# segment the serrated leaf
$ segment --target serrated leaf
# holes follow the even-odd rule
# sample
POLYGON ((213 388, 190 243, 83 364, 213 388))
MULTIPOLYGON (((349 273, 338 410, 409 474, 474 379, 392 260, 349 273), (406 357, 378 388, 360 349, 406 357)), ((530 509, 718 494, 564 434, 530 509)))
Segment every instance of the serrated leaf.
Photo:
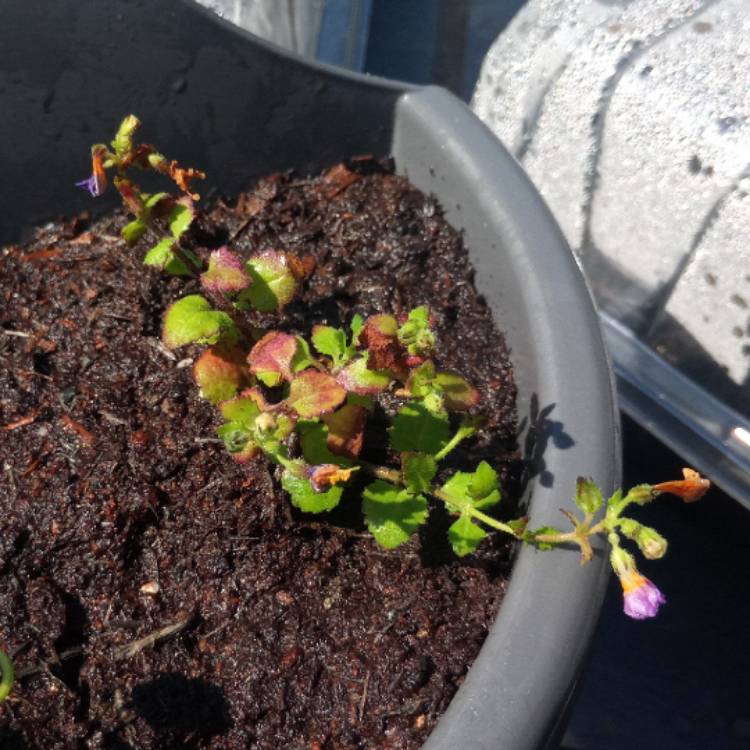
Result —
POLYGON ((140 239, 146 231, 147 227, 144 222, 139 219, 135 219, 124 226, 121 231, 121 235, 128 245, 132 245, 140 239))
POLYGON ((377 480, 365 488, 363 495, 363 508, 366 524, 378 543, 383 547, 389 549, 397 547, 407 541, 427 519, 427 502, 423 496, 412 494, 408 491, 381 480, 377 480))
POLYGON ((425 306, 421 306, 410 311, 405 322, 399 328, 397 334, 398 340, 407 347, 407 351, 412 355, 426 355, 433 351, 436 340, 435 335, 430 327, 430 316, 429 309, 425 306))
POLYGON ((437 471, 437 463, 433 456, 423 453, 408 453, 406 452, 401 454, 402 468, 402 473, 408 489, 412 492, 417 493, 428 492, 430 488, 437 471))
POLYGON ((312 342, 318 352, 329 357, 333 360, 334 369, 338 369, 350 359, 345 333, 342 329, 321 325, 317 325, 313 327, 312 336, 312 342))
POLYGON ((473 509, 483 510, 498 503, 500 499, 500 493, 497 487, 497 479, 495 471, 485 462, 481 462, 476 472, 457 472, 440 488, 442 493, 448 496, 448 508, 455 512, 469 512, 473 509))
POLYGON ((312 369, 308 369, 296 376, 291 383, 287 402, 301 417, 306 418, 316 417, 334 410, 346 399, 346 391, 336 381, 333 377, 325 373, 312 369))
POLYGON ((300 448, 306 463, 312 466, 326 464, 350 465, 350 462, 337 456, 331 452, 328 446, 328 426, 319 421, 299 420, 297 424, 297 429, 300 436, 300 448))
POLYGON ((261 393, 255 387, 242 392, 239 396, 222 402, 218 407, 222 415, 227 421, 235 422, 248 431, 252 431, 256 420, 261 413, 264 412, 267 406, 261 393))
POLYGON ((162 339, 167 347, 174 348, 192 343, 205 344, 216 344, 221 340, 226 343, 235 342, 237 335, 235 324, 227 314, 221 311, 213 310, 209 302, 201 295, 189 295, 172 304, 167 310, 164 317, 162 339))
POLYGON ((306 340, 300 336, 296 336, 297 348, 291 362, 291 369, 293 373, 297 373, 314 365, 315 361, 312 356, 309 346, 306 340))
POLYGON ((135 115, 130 114, 123 119, 111 144, 115 150, 115 154, 121 159, 131 152, 133 148, 133 135, 140 125, 140 122, 135 115))
POLYGON ((434 363, 429 359, 417 367, 411 370, 406 384, 406 388, 413 397, 422 398, 435 391, 435 383, 436 371, 434 363))
POLYGON ((210 292, 217 293, 236 293, 248 287, 252 282, 241 259, 225 246, 211 252, 209 257, 208 268, 200 277, 203 288, 210 292))
POLYGON ((250 371, 258 377, 266 386, 273 387, 280 384, 284 380, 292 381, 293 375, 293 361, 298 349, 298 341, 296 336, 277 331, 271 331, 262 337, 253 347, 248 357, 250 371))
POLYGON ((578 477, 576 485, 576 493, 575 502, 578 508, 585 513, 594 514, 600 509, 603 503, 602 495, 600 490, 593 480, 589 478, 578 477))
POLYGON ((177 201, 170 212, 167 220, 170 231, 175 238, 179 238, 190 226, 194 218, 194 209, 191 204, 177 201))
POLYGON ((281 485, 290 495, 292 504, 304 512, 313 513, 319 513, 331 510, 339 504, 344 489, 340 486, 335 485, 325 492, 316 492, 309 479, 301 476, 287 468, 282 475, 281 485))
POLYGON ((240 463, 244 463, 252 459, 260 453, 260 449, 257 444, 253 441, 252 436, 248 431, 244 429, 235 422, 229 422, 217 428, 217 436, 223 441, 226 448, 234 460, 240 463))
MULTIPOLYGON (((192 275, 192 271, 177 257, 173 249, 175 244, 175 239, 167 237, 161 240, 148 251, 143 261, 144 265, 160 268, 171 275, 176 276, 188 276, 192 275)), ((188 256, 197 264, 201 261, 191 251, 183 249, 183 253, 188 256)))
POLYGON ((498 481, 497 472, 485 461, 481 461, 475 470, 469 488, 469 492, 474 499, 479 500, 486 497, 494 490, 498 490, 498 481))
POLYGON ((233 398, 246 381, 248 373, 243 354, 239 349, 220 346, 214 346, 204 351, 193 366, 193 376, 200 390, 201 397, 214 404, 233 398))
POLYGON ((480 543, 488 535, 482 528, 472 521, 470 515, 466 514, 462 514, 448 529, 448 538, 455 554, 461 557, 474 552, 480 543))
POLYGON ((237 302, 238 307, 242 308, 253 307, 262 312, 269 312, 281 309, 293 299, 297 291, 298 282, 285 254, 277 251, 269 250, 252 257, 246 263, 247 270, 252 280, 251 286, 242 292, 237 302))
POLYGON ((336 379, 347 391, 361 395, 373 395, 383 391, 390 385, 391 379, 390 374, 370 370, 367 365, 367 358, 359 357, 348 364, 336 375, 336 379))
POLYGON ((395 418, 390 433, 391 446, 398 452, 415 452, 436 455, 449 441, 450 429, 447 417, 435 414, 420 402, 410 402, 401 408, 395 418))
POLYGON ((438 372, 435 377, 435 383, 442 393, 446 408, 452 411, 459 411, 466 410, 478 404, 480 397, 479 392, 469 384, 467 380, 460 375, 448 372, 438 372))
POLYGON ((365 426, 367 418, 367 412, 363 407, 347 403, 335 412, 321 416, 321 420, 328 426, 327 446, 334 455, 354 458, 359 455, 363 444, 365 426))

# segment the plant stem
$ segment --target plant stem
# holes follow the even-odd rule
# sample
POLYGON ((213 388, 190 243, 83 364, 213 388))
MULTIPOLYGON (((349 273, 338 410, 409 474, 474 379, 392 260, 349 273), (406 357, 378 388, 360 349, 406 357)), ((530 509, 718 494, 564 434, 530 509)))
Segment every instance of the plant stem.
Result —
POLYGON ((15 676, 13 664, 9 657, 0 649, 0 668, 2 671, 2 678, 0 681, 0 703, 6 699, 10 693, 14 682, 15 676))
MULTIPOLYGON (((405 486, 405 482, 400 472, 397 470, 372 464, 368 462, 360 462, 361 469, 374 477, 397 484, 401 486, 405 486)), ((471 515, 494 529, 516 536, 518 536, 511 526, 495 519, 481 511, 476 509, 471 509, 471 515)), ((451 505, 451 497, 444 493, 438 488, 431 486, 426 492, 440 500, 445 504, 451 505)))

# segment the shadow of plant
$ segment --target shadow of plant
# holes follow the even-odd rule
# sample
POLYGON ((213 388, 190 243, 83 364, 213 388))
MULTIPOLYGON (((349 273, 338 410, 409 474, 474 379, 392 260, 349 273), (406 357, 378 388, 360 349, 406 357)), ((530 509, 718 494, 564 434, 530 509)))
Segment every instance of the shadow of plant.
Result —
POLYGON ((131 707, 140 716, 157 732, 166 739, 185 740, 191 735, 198 735, 205 739, 224 733, 232 727, 228 704, 222 690, 217 686, 197 678, 187 678, 180 674, 170 672, 161 674, 151 681, 139 684, 133 690, 131 707))
POLYGON ((553 402, 540 409, 538 395, 533 393, 530 401, 529 414, 521 420, 519 427, 519 441, 523 446, 524 469, 521 481, 521 486, 524 492, 531 478, 538 477, 540 484, 545 487, 552 487, 554 483, 554 474, 547 469, 545 455, 550 441, 557 450, 566 450, 575 445, 575 440, 565 429, 563 422, 548 418, 557 405, 553 402))

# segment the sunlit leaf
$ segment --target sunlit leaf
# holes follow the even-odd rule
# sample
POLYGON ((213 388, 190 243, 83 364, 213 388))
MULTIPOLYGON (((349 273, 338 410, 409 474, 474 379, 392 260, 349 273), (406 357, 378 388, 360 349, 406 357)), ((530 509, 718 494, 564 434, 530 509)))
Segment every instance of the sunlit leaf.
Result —
POLYGON ((194 364, 193 369, 194 378, 200 390, 200 395, 205 399, 214 404, 230 399, 236 395, 238 391, 247 381, 248 373, 243 354, 241 350, 235 347, 224 347, 220 345, 206 349, 194 364))
POLYGON ((164 317, 162 338, 167 347, 174 348, 192 343, 205 344, 215 344, 221 340, 226 343, 230 343, 236 340, 237 334, 235 324, 227 314, 221 311, 213 310, 209 302, 203 297, 199 295, 190 295, 177 301, 168 308, 164 317))
POLYGON ((298 286, 298 281, 285 253, 272 250, 268 250, 251 257, 246 263, 246 268, 252 280, 251 286, 243 291, 237 301, 238 307, 245 308, 252 307, 262 312, 269 312, 281 309, 293 299, 297 292, 298 286))
POLYGON ((326 492, 316 492, 309 479, 290 469, 286 469, 282 475, 281 485, 290 495, 292 504, 304 512, 313 513, 319 513, 331 510, 339 504, 344 489, 339 485, 334 485, 326 492))
POLYGON ((271 331, 262 337, 253 347, 248 357, 251 372, 257 376, 264 384, 270 387, 278 385, 284 380, 291 380, 293 376, 293 361, 298 348, 298 341, 295 336, 277 331, 271 331))
POLYGON ((333 377, 325 373, 313 369, 309 369, 302 372, 292 380, 287 401, 292 408, 303 418, 313 418, 332 411, 346 399, 346 391, 336 381, 333 377))
POLYGON ((380 545, 388 549, 394 548, 406 542, 427 519, 427 502, 422 495, 414 495, 407 490, 381 480, 376 480, 364 489, 362 506, 368 528, 380 545))
POLYGON ((450 429, 447 417, 433 413, 423 404, 419 402, 410 402, 401 408, 395 418, 390 433, 392 447, 398 452, 415 452, 436 455, 447 443, 450 436, 450 429))
POLYGON ((389 386, 391 379, 389 374, 368 369, 368 360, 364 357, 359 357, 348 364, 336 375, 336 379, 346 390, 360 395, 377 394, 384 390, 389 386))
POLYGON ((201 284, 207 291, 215 293, 236 293, 248 287, 252 281, 245 269, 245 265, 237 255, 225 246, 211 252, 209 257, 208 270, 201 275, 201 284))

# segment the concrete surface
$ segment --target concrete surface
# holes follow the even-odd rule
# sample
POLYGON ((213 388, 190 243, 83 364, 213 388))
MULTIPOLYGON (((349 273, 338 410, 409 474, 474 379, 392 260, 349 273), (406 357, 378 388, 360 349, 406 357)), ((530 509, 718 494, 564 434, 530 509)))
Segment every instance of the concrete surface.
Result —
MULTIPOLYGON (((684 352, 670 350, 670 329, 679 330, 673 341, 691 341, 690 360, 702 357, 707 369, 718 369, 730 384, 740 388, 748 384, 750 353, 742 339, 748 336, 749 308, 730 299, 749 299, 750 215, 744 196, 750 165, 750 14, 747 0, 585 0, 573 4, 564 0, 530 0, 496 41, 485 60, 471 106, 517 156, 547 200, 589 276, 601 305, 654 344, 680 365, 684 352), (706 273, 722 277, 722 284, 706 283, 706 273)), ((731 404, 740 409, 742 400, 733 395, 731 404)))

